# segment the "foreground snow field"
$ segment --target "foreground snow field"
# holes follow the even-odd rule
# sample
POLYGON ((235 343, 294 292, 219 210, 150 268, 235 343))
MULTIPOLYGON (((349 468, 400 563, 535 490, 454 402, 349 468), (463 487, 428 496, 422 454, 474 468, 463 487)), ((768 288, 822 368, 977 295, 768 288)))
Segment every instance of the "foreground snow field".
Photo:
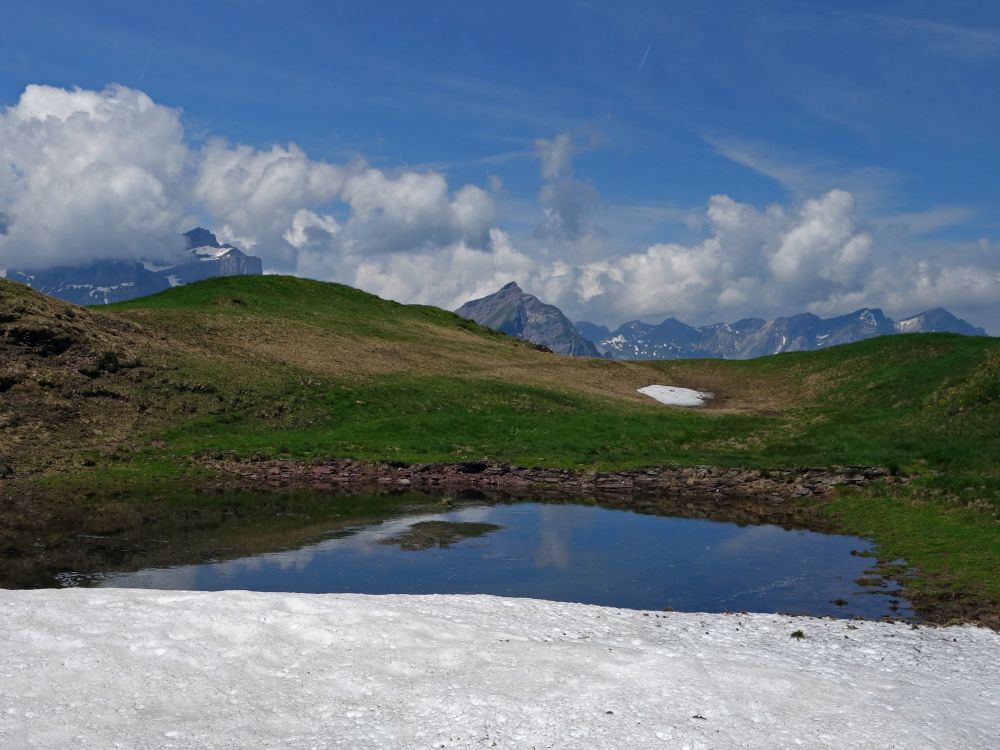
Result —
POLYGON ((591 606, 479 596, 416 596, 306 595, 240 592, 196 593, 117 589, 0 591, 0 748, 331 748, 489 747, 524 748, 706 748, 751 747, 988 748, 1000 739, 1000 634, 971 627, 936 628, 765 615, 718 615, 641 612, 591 606))
POLYGON ((710 392, 672 386, 660 385, 650 385, 637 389, 637 391, 663 404, 678 406, 701 406, 714 395, 710 392))

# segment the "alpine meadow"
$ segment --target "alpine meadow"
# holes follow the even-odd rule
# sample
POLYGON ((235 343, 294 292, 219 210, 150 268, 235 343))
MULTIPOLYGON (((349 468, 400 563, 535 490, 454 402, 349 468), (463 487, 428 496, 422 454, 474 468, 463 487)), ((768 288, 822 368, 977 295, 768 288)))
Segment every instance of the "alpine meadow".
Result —
POLYGON ((182 750, 448 748, 874 748, 994 749, 1000 729, 1000 199, 998 195, 1000 6, 984 2, 792 0, 454 3, 145 2, 47 0, 6 9, 0 31, 0 435, 0 750, 118 747, 182 750))

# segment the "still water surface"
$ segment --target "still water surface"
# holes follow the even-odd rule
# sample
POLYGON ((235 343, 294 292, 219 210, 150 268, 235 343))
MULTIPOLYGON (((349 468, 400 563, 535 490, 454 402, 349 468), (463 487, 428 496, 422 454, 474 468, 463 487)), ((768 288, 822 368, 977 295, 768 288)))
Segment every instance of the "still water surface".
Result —
POLYGON ((489 594, 588 603, 630 608, 717 612, 726 611, 784 612, 842 617, 913 617, 913 612, 891 581, 875 587, 856 584, 874 561, 851 552, 870 548, 870 542, 854 537, 784 529, 772 525, 744 526, 716 521, 646 515, 587 504, 526 502, 442 507, 439 501, 426 499, 436 505, 411 506, 401 515, 347 525, 335 524, 292 549, 243 554, 223 546, 215 548, 213 558, 196 564, 164 565, 125 572, 101 571, 85 577, 63 576, 63 584, 203 590, 247 589, 261 591, 312 592, 489 594))

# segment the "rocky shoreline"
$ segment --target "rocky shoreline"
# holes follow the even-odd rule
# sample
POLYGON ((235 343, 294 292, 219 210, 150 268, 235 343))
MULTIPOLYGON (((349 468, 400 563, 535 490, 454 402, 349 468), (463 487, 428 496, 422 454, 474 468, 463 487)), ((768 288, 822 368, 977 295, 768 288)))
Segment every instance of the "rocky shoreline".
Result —
POLYGON ((895 483, 906 481, 886 469, 873 467, 847 467, 758 470, 709 466, 657 466, 615 471, 577 470, 520 466, 488 459, 457 463, 426 463, 380 462, 330 458, 308 461, 270 458, 258 456, 243 459, 233 456, 215 454, 197 458, 198 464, 217 473, 221 479, 248 489, 290 489, 345 492, 355 488, 369 489, 373 486, 407 488, 422 491, 492 490, 512 494, 572 494, 597 497, 680 498, 784 501, 828 496, 835 486, 866 486, 874 482, 895 483))
POLYGON ((791 529, 837 531, 835 519, 817 511, 815 501, 829 496, 835 487, 868 485, 874 482, 899 483, 907 481, 885 469, 866 467, 802 468, 767 471, 709 466, 661 466, 612 471, 575 470, 519 466, 487 459, 472 462, 411 464, 328 458, 310 461, 215 454, 198 457, 195 462, 216 474, 205 489, 246 491, 329 492, 340 496, 412 491, 441 496, 443 503, 471 501, 504 502, 530 499, 551 502, 595 501, 604 506, 654 515, 696 518, 749 525, 772 524, 791 529))
POLYGON ((899 482, 904 480, 881 468, 849 466, 763 470, 706 466, 656 466, 615 471, 572 470, 522 466, 487 459, 457 463, 409 464, 397 461, 361 461, 332 458, 309 461, 274 459, 258 456, 243 459, 216 454, 199 457, 197 464, 259 488, 275 489, 293 487, 323 491, 341 489, 348 485, 393 485, 421 490, 479 488, 511 491, 551 489, 586 493, 640 495, 721 495, 729 497, 766 496, 776 499, 826 496, 836 486, 862 486, 875 482, 899 482))

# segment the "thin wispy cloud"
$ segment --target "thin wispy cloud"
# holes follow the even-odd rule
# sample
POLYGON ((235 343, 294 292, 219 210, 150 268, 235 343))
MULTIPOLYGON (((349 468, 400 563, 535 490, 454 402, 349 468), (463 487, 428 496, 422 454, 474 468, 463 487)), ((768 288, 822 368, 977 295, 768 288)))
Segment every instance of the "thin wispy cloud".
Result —
POLYGON ((978 59, 987 59, 1000 56, 1000 30, 988 28, 975 28, 925 19, 898 17, 875 14, 860 13, 854 15, 861 25, 870 29, 878 29, 880 33, 892 36, 909 35, 925 39, 929 49, 961 58, 978 59))
POLYGON ((900 175, 887 168, 875 166, 855 167, 844 169, 834 163, 807 155, 789 152, 764 144, 719 136, 705 136, 704 140, 722 156, 731 161, 776 181, 796 199, 803 199, 831 189, 849 189, 868 208, 877 208, 891 199, 892 192, 902 179, 900 175))
POLYGON ((143 84, 149 65, 154 49, 153 47, 150 47, 145 58, 138 80, 140 86, 143 84))
POLYGON ((818 4, 805 4, 794 6, 823 18, 824 22, 835 21, 856 32, 894 38, 909 38, 923 41, 929 50, 964 59, 989 59, 1000 55, 1000 29, 983 26, 972 26, 932 19, 873 12, 855 11, 818 4))
POLYGON ((937 206, 925 211, 915 212, 900 212, 872 218, 872 222, 877 226, 887 229, 900 229, 910 235, 920 235, 931 234, 940 230, 960 225, 976 217, 979 213, 975 208, 959 206, 937 206))
POLYGON ((477 166, 491 166, 500 165, 523 159, 531 159, 534 155, 534 150, 529 148, 513 150, 468 159, 415 163, 399 165, 401 169, 423 171, 446 171, 458 168, 465 168, 477 166))
POLYGON ((647 46, 644 52, 636 69, 636 75, 638 75, 642 70, 652 49, 652 45, 650 42, 647 46))

